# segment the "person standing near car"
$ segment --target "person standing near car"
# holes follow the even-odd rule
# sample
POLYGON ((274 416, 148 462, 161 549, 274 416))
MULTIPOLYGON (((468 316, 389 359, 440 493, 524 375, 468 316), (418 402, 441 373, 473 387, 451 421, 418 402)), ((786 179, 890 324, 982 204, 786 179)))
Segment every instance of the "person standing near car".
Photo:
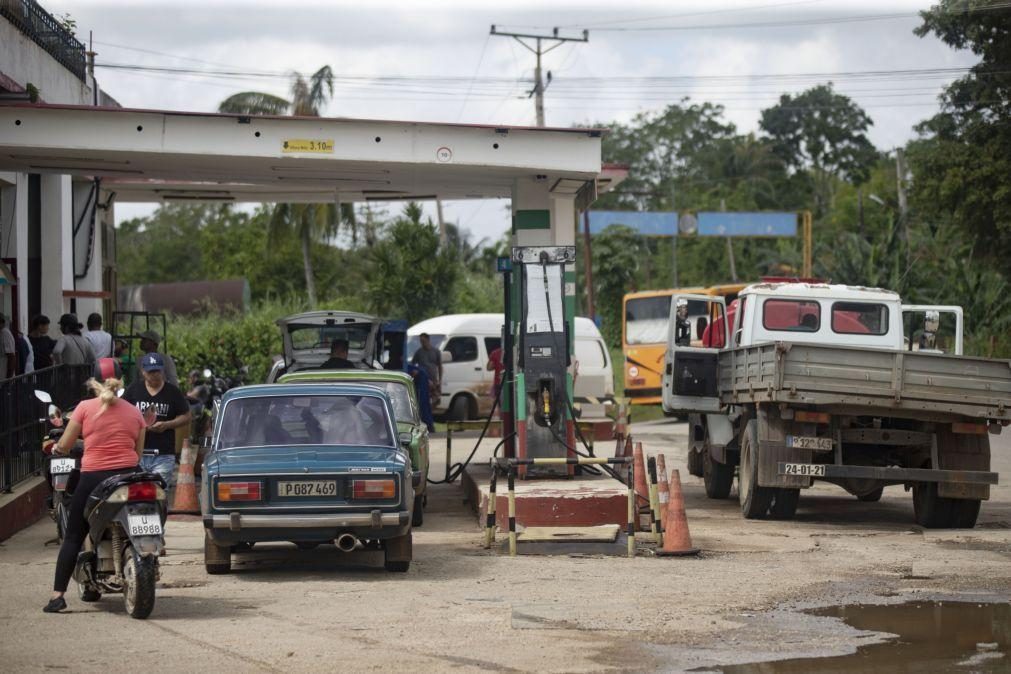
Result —
POLYGON ((432 345, 430 337, 426 332, 419 335, 420 346, 414 355, 411 362, 417 365, 425 371, 429 379, 430 397, 433 403, 437 402, 441 396, 441 387, 443 375, 443 368, 440 350, 432 345))
POLYGON ((52 353, 56 364, 87 365, 94 367, 96 360, 95 353, 90 341, 83 337, 82 332, 83 325, 79 323, 76 315, 68 313, 61 316, 59 325, 62 335, 57 341, 52 353))
POLYGON ((112 335, 102 329, 103 322, 102 317, 99 313, 92 313, 88 316, 87 323, 88 332, 84 335, 92 344, 97 359, 113 357, 112 335))
POLYGON ((85 440, 85 446, 80 474, 70 505, 67 526, 58 556, 51 600, 42 610, 47 613, 56 613, 68 607, 64 597, 76 564, 79 551, 89 529, 85 514, 88 498, 93 490, 104 480, 115 475, 134 471, 145 442, 145 422, 137 408, 118 399, 115 392, 123 385, 117 379, 107 379, 102 384, 92 379, 87 384, 96 397, 81 402, 76 406, 64 433, 54 448, 54 454, 67 455, 80 435, 85 440))
POLYGON ((123 399, 136 406, 148 423, 144 450, 158 449, 158 456, 143 455, 141 462, 142 469, 160 474, 170 487, 174 482, 175 458, 175 429, 190 424, 191 416, 189 403, 178 387, 166 381, 164 357, 153 351, 142 356, 140 363, 143 379, 135 381, 124 392, 123 399))

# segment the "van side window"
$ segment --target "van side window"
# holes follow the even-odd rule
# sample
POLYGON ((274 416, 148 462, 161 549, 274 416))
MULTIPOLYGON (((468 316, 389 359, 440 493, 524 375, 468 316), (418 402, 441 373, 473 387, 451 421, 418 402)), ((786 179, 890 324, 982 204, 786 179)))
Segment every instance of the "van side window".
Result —
POLYGON ((484 342, 486 349, 487 354, 490 356, 494 350, 500 347, 501 343, 501 338, 497 337, 485 337, 484 342))
POLYGON ((454 363, 476 361, 478 356, 478 346, 476 337, 454 337, 448 341, 444 349, 452 354, 454 363))

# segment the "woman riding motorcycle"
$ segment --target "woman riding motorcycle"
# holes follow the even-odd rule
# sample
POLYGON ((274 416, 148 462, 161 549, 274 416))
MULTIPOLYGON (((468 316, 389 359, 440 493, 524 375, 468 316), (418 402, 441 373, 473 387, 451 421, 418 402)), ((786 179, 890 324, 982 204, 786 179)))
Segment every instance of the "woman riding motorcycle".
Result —
POLYGON ((88 497, 101 482, 114 475, 135 472, 143 451, 146 425, 141 412, 133 405, 117 397, 116 392, 123 385, 118 379, 110 378, 101 383, 91 378, 87 384, 96 397, 79 403, 75 409, 64 433, 54 449, 54 454, 67 454, 82 433, 85 447, 80 475, 73 493, 64 539, 58 554, 52 597, 42 611, 49 613, 59 612, 67 607, 64 596, 73 573, 79 552, 88 532, 88 524, 84 515, 88 497))

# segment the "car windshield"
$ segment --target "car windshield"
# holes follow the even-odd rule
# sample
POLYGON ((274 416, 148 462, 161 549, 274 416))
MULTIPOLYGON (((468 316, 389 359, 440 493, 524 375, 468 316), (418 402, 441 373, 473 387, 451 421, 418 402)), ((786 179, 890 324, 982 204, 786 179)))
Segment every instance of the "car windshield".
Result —
POLYGON ((360 351, 365 348, 369 335, 372 330, 372 325, 365 323, 354 323, 350 324, 317 325, 309 324, 295 324, 288 326, 293 350, 320 350, 329 351, 333 342, 337 340, 348 340, 350 351, 360 351))
POLYGON ((323 445, 396 446, 386 406, 380 397, 365 395, 273 395, 261 397, 239 398, 230 401, 224 406, 218 438, 218 448, 223 448, 287 445, 323 445))

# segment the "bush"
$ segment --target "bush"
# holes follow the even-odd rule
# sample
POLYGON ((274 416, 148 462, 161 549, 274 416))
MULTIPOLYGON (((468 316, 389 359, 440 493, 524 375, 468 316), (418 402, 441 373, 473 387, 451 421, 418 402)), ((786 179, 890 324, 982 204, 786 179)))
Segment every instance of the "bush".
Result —
POLYGON ((246 383, 260 383, 265 381, 275 357, 282 353, 280 333, 275 321, 282 317, 306 310, 302 303, 294 301, 271 301, 258 304, 251 311, 208 314, 200 316, 170 316, 168 320, 168 351, 175 361, 180 378, 184 380, 189 370, 209 368, 216 374, 224 376, 237 374, 244 365, 249 367, 246 383))

